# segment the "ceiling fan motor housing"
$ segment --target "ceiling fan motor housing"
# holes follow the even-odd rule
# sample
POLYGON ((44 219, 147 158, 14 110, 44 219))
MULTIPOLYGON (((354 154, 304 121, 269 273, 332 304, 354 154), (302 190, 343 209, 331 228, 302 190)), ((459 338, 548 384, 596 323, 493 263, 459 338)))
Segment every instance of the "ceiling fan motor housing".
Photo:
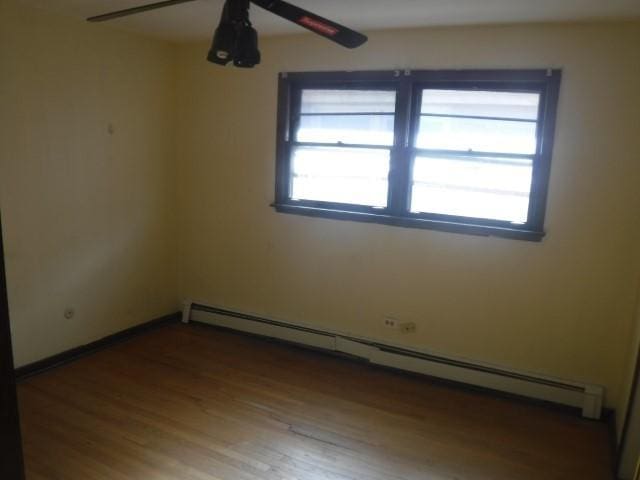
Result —
POLYGON ((221 65, 227 65, 231 60, 232 62, 235 52, 236 34, 234 26, 230 23, 221 22, 216 30, 211 48, 207 58, 209 62, 221 65))
POLYGON ((238 67, 247 68, 251 68, 259 64, 261 59, 261 55, 258 46, 258 35, 255 29, 249 24, 242 27, 238 32, 236 42, 236 50, 234 58, 234 65, 238 67))
POLYGON ((225 5, 220 23, 215 33, 212 45, 207 58, 210 62, 221 65, 226 65, 232 60, 236 67, 251 68, 260 63, 261 56, 258 47, 258 36, 249 19, 249 0, 227 0, 225 5))

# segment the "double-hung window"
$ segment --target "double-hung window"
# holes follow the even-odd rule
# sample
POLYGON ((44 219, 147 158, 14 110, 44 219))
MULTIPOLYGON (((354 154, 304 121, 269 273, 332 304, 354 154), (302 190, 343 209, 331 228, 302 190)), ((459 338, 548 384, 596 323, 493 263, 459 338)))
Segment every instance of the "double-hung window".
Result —
POLYGON ((560 75, 557 70, 457 70, 451 71, 334 72, 282 74, 280 79, 276 195, 275 207, 280 212, 410 227, 538 240, 544 235, 544 220, 560 75))

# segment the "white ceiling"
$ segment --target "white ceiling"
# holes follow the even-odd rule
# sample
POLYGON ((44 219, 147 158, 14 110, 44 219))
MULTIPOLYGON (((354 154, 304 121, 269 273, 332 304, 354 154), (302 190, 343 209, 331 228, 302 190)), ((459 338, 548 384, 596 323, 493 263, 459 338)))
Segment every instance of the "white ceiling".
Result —
MULTIPOLYGON (((353 28, 365 30, 440 25, 487 24, 556 21, 602 20, 633 18, 640 18, 640 0, 322 0, 290 0, 295 4, 353 28)), ((108 22, 109 26, 174 41, 189 41, 209 39, 218 21, 223 0, 197 0, 192 3, 187 3, 108 22)), ((152 0, 19 0, 23 3, 54 11, 64 15, 81 18, 157 1, 152 0)), ((252 10, 252 21, 261 34, 284 34, 302 32, 300 28, 264 11, 255 6, 252 10)))

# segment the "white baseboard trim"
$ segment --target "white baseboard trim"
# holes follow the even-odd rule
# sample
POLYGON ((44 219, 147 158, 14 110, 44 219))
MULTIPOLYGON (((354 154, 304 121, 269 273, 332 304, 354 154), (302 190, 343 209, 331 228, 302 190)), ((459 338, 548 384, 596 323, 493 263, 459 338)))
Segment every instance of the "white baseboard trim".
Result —
POLYGON ((370 363, 480 387, 581 409, 584 418, 601 419, 605 391, 604 387, 522 372, 511 369, 433 353, 425 350, 411 349, 374 340, 297 323, 266 318, 262 316, 186 301, 183 316, 184 323, 191 320, 203 323, 272 338, 321 349, 349 354, 369 361, 370 363))

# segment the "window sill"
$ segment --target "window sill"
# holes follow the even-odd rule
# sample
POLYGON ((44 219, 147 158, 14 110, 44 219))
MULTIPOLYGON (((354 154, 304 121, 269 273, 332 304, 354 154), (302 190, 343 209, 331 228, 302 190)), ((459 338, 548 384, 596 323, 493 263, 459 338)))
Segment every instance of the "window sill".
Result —
POLYGON ((461 223, 411 217, 400 217, 382 214, 348 211, 299 205, 274 203, 272 207, 279 213, 291 214, 340 220, 374 223, 409 228, 425 229, 482 236, 491 236, 536 242, 540 242, 545 235, 543 231, 536 231, 514 228, 510 228, 473 224, 461 223))

